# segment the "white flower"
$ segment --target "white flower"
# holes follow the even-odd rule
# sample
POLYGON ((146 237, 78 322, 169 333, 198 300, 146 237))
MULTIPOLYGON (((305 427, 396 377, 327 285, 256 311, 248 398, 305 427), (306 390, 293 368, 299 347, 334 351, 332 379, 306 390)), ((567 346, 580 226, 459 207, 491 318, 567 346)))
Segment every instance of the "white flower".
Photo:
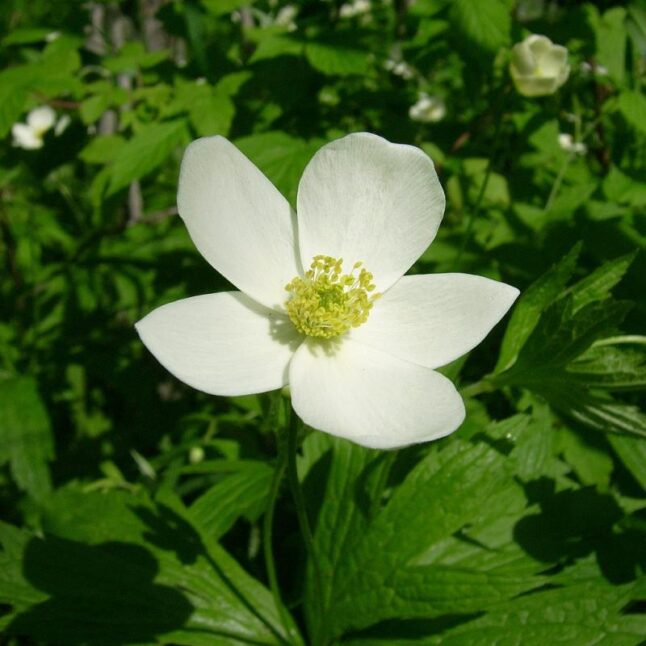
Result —
POLYGON ((442 120, 446 113, 446 107, 444 101, 437 97, 432 97, 424 93, 419 93, 419 97, 417 102, 409 108, 409 117, 413 120, 418 122, 427 123, 437 122, 442 120))
POLYGON ((452 382, 434 369, 451 362, 477 345, 505 314, 519 293, 513 286, 465 273, 403 276, 434 238, 444 212, 445 198, 431 160, 416 147, 390 143, 375 135, 360 132, 332 142, 317 152, 304 171, 297 195, 298 219, 285 198, 238 149, 222 137, 201 138, 189 146, 182 162, 177 207, 199 252, 240 291, 195 296, 159 307, 135 325, 144 344, 171 373, 194 388, 216 395, 242 395, 279 389, 289 383, 294 410, 310 426, 369 447, 390 448, 429 440, 451 434, 465 418, 464 405, 452 382))
POLYGON ((31 150, 42 148, 45 134, 53 127, 57 136, 69 125, 70 119, 68 115, 65 115, 56 123, 56 112, 49 106, 41 106, 30 111, 27 116, 26 123, 15 123, 12 127, 13 145, 24 149, 31 150))
POLYGON ((569 75, 568 53, 566 48, 552 43, 550 39, 541 35, 531 35, 512 48, 510 67, 511 76, 519 93, 528 97, 536 97, 552 94, 565 83, 569 75))
POLYGON ((404 61, 388 58, 384 64, 384 68, 393 74, 407 80, 409 80, 414 77, 415 71, 413 67, 404 61))
POLYGON ((370 12, 371 8, 370 0, 353 0, 352 2, 346 3, 340 6, 339 15, 342 18, 352 18, 370 12))
POLYGON ((573 153, 581 155, 585 155, 587 152, 587 146, 582 142, 575 142, 572 135, 568 133, 560 133, 558 136, 558 142, 562 149, 569 153, 573 153))
POLYGON ((294 31, 297 27, 295 20, 298 14, 299 9, 294 5, 287 5, 278 10, 274 22, 275 25, 287 27, 288 31, 294 31))

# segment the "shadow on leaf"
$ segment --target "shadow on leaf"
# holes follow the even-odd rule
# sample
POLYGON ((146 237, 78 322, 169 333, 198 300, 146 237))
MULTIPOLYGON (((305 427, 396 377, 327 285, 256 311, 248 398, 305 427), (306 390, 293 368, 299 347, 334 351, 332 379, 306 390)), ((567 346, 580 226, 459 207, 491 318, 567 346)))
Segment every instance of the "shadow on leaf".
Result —
POLYGON ((91 646, 151 642, 158 636, 183 626, 194 608, 183 595, 170 587, 154 583, 159 568, 156 559, 143 547, 121 542, 108 542, 93 546, 57 537, 33 538, 26 544, 23 559, 23 575, 31 585, 50 597, 16 616, 7 629, 8 634, 74 646, 82 644, 91 646))
POLYGON ((644 554, 637 531, 622 528, 621 524, 624 514, 612 495, 599 493, 590 487, 577 490, 567 490, 554 493, 554 483, 545 477, 527 484, 528 497, 539 503, 541 512, 521 518, 514 528, 514 538, 524 550, 533 557, 543 562, 565 565, 594 553, 599 567, 607 580, 615 584, 626 583, 635 579, 637 573, 644 565, 644 554))

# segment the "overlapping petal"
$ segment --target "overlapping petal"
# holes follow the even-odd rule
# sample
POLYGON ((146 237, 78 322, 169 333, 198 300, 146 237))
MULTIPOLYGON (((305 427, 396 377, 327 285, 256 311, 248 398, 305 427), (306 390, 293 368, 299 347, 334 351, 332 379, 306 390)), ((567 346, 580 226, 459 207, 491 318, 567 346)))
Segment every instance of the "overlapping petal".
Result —
POLYGON ((501 282, 474 275, 455 273, 427 275, 405 276, 377 301, 366 323, 350 332, 350 337, 357 342, 376 348, 400 358, 431 368, 439 367, 454 360, 479 344, 510 308, 519 293, 517 289, 501 282))
POLYGON ((297 207, 299 222, 300 253, 303 265, 307 269, 314 255, 321 254, 344 259, 346 268, 358 261, 363 261, 366 268, 373 273, 378 292, 385 290, 404 274, 432 241, 443 216, 445 201, 444 194, 431 161, 420 149, 405 145, 393 144, 378 136, 366 133, 356 133, 330 143, 317 152, 306 168, 299 185, 297 207))
POLYGON ((163 366, 177 378, 196 389, 212 394, 232 396, 262 392, 279 388, 287 383, 287 368, 294 351, 300 342, 300 338, 287 318, 272 310, 259 305, 241 292, 223 292, 184 299, 159 307, 135 325, 143 342, 163 366))
POLYGON ((187 149, 182 163, 178 195, 178 209, 197 248, 210 264, 238 288, 266 307, 280 310, 286 298, 285 285, 300 272, 295 230, 295 217, 287 201, 261 172, 230 142, 220 136, 200 139, 192 143, 187 149))
POLYGON ((293 406, 298 415, 310 426, 373 448, 393 448, 435 439, 451 433, 462 423, 465 415, 463 402, 452 383, 439 373, 346 339, 342 343, 318 344, 306 341, 299 347, 290 365, 289 375, 293 406))

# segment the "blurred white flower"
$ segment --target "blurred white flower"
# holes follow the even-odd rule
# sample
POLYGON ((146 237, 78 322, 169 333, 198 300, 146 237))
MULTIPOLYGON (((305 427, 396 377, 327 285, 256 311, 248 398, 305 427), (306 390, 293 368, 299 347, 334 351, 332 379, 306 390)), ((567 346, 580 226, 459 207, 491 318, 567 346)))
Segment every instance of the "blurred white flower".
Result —
POLYGON ((512 48, 510 66, 510 71, 512 78, 519 93, 528 97, 537 97, 552 94, 565 83, 569 75, 568 53, 566 48, 552 43, 550 39, 541 35, 531 35, 512 48))
POLYGON ((54 132, 55 136, 60 136, 71 123, 71 118, 68 114, 63 114, 57 122, 54 128, 54 132))
POLYGON ((417 102, 409 108, 409 117, 414 121, 425 123, 432 123, 441 121, 446 114, 446 107, 444 102, 441 98, 430 96, 425 93, 419 93, 417 102))
POLYGON ((57 122, 55 110, 48 106, 40 106, 30 111, 27 116, 26 123, 15 123, 12 127, 13 145, 28 150, 32 150, 42 148, 45 134, 53 127, 56 135, 59 136, 70 123, 70 117, 64 114, 57 122))
POLYGON ((58 31, 54 31, 49 33, 45 36, 45 41, 49 43, 54 41, 60 37, 62 32, 58 31))
POLYGON ((560 133, 558 136, 558 142, 562 149, 570 153, 574 153, 580 155, 585 155, 587 152, 587 147, 584 143, 580 142, 575 142, 572 135, 568 133, 560 133))
POLYGON ((415 71, 413 67, 404 61, 388 58, 384 64, 384 68, 393 74, 407 80, 409 80, 414 77, 415 71))
POLYGON ((295 20, 299 10, 295 5, 286 5, 279 10, 276 15, 274 21, 275 25, 287 27, 288 31, 294 31, 297 27, 295 20))
POLYGON ((403 275, 435 238, 445 208, 445 196, 430 158, 418 148, 392 143, 369 133, 354 133, 323 146, 308 164, 298 185, 297 216, 288 202, 260 171, 230 142, 219 136, 200 139, 189 146, 182 161, 177 207, 197 248, 216 269, 240 290, 195 296, 158 307, 135 325, 144 344, 171 373, 192 387, 216 395, 241 395, 280 389, 289 383, 293 408, 307 425, 368 447, 393 448, 438 438, 453 432, 465 419, 464 403, 451 381, 436 370, 474 348, 509 310, 519 291, 501 282, 469 274, 403 275))
POLYGON ((608 76, 608 70, 605 66, 594 63, 594 64, 586 61, 582 61, 580 65, 580 70, 584 75, 595 74, 599 76, 608 76))
POLYGON ((352 2, 344 3, 339 10, 339 16, 342 18, 352 18, 368 13, 371 9, 371 4, 370 0, 352 0, 352 2))

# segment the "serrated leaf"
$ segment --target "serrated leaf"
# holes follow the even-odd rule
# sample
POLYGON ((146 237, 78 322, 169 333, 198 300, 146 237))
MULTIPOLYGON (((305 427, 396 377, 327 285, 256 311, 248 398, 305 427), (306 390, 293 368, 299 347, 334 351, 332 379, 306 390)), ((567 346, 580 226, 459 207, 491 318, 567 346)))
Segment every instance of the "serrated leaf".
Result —
POLYGON ((590 387, 602 388, 608 390, 632 390, 646 388, 646 337, 632 336, 625 337, 611 337, 596 343, 569 365, 567 370, 572 379, 590 387))
POLYGON ((49 417, 40 397, 36 381, 29 377, 17 377, 0 381, 0 439, 3 447, 0 463, 9 460, 12 474, 19 487, 39 501, 51 490, 51 485, 48 462, 54 457, 54 449, 49 417))
MULTIPOLYGON (((374 506, 375 484, 365 489, 373 470, 379 467, 378 456, 336 440, 325 500, 318 517, 316 533, 317 554, 321 555, 321 566, 323 581, 323 614, 311 616, 310 621, 329 638, 337 637, 350 629, 359 629, 392 617, 425 617, 454 612, 469 612, 476 608, 481 609, 494 599, 512 596, 539 583, 526 571, 506 570, 499 561, 479 568, 469 566, 469 559, 459 565, 426 559, 415 566, 411 562, 477 519, 482 510, 481 501, 499 491, 508 481, 502 456, 483 445, 475 446, 456 441, 442 451, 433 451, 417 465, 383 508, 374 506), (348 495, 354 498, 354 505, 348 505, 348 495), (335 468, 337 454, 341 460, 335 468)), ((312 606, 316 608, 314 571, 309 567, 306 592, 312 606)))
POLYGON ((166 161, 171 154, 187 137, 186 125, 182 119, 150 125, 133 136, 119 151, 110 169, 110 183, 108 189, 108 195, 112 194, 154 170, 166 161))
POLYGON ((646 629, 646 618, 642 615, 624 614, 624 608, 633 600, 639 599, 639 592, 634 584, 612 586, 599 582, 588 582, 558 589, 536 592, 507 603, 479 618, 446 631, 440 636, 420 642, 445 646, 487 646, 494 643, 499 646, 510 646, 518 644, 525 646, 542 646, 553 643, 574 644, 606 643, 615 646, 637 646, 642 642, 646 629))
POLYGON ((606 299, 610 294, 611 290, 619 283, 634 260, 636 255, 636 252, 617 258, 607 262, 583 279, 574 285, 570 290, 573 297, 573 307, 575 312, 584 306, 594 301, 598 301, 606 299))
POLYGON ((557 301, 545 311, 536 327, 521 350, 513 367, 501 376, 502 381, 512 383, 528 383, 542 380, 556 368, 563 367, 580 355, 591 346, 593 342, 613 331, 631 308, 631 303, 613 301, 591 302, 574 312, 573 296, 568 296, 557 301))
MULTIPOLYGON (((194 526, 179 503, 154 504, 144 496, 120 491, 86 493, 70 489, 59 492, 47 507, 44 520, 45 538, 27 536, 19 555, 20 573, 12 572, 19 588, 0 591, 3 602, 12 605, 12 620, 6 634, 30 636, 35 639, 71 644, 110 644, 163 642, 192 645, 255 643, 282 644, 282 629, 270 594, 238 566, 225 551, 194 526), (33 591, 41 596, 35 601, 33 591)), ((16 553, 15 534, 11 539, 16 553)))
POLYGON ((532 389, 543 397, 558 411, 566 417, 586 426, 605 433, 612 432, 646 437, 646 415, 637 407, 617 401, 608 395, 591 391, 557 374, 553 380, 543 379, 532 385, 532 389))
POLYGON ((515 362, 520 350, 536 326, 543 311, 561 294, 574 272, 581 247, 579 243, 560 261, 530 286, 521 296, 515 306, 504 336, 498 361, 495 369, 496 373, 507 369, 515 362))

